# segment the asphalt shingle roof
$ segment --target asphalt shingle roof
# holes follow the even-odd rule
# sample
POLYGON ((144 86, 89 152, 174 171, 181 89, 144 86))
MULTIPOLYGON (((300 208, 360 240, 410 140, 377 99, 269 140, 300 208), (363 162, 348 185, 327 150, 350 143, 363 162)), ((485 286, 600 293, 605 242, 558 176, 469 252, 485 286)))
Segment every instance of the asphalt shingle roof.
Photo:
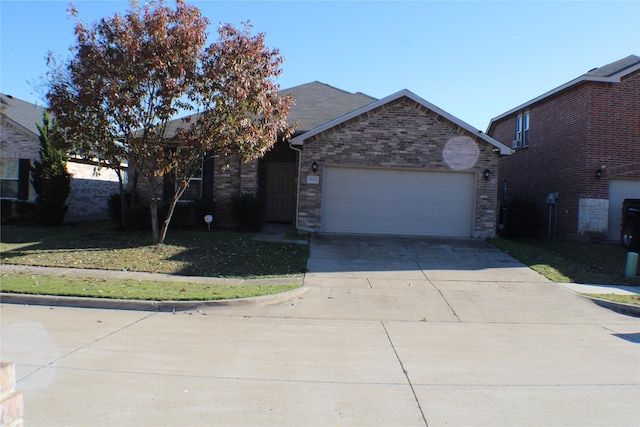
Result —
MULTIPOLYGON (((289 95, 293 96, 295 104, 291 106, 287 122, 292 125, 297 123, 296 134, 302 133, 319 126, 357 109, 376 101, 378 99, 359 92, 351 93, 314 80, 313 82, 281 90, 277 93, 283 96, 289 95)), ((170 122, 166 131, 168 137, 174 136, 178 128, 186 126, 180 117, 170 122)))
POLYGON ((287 121, 292 124, 297 121, 299 125, 295 132, 306 132, 371 103, 378 99, 359 92, 351 93, 314 80, 314 82, 309 83, 286 89, 280 90, 279 94, 293 96, 295 103, 292 107, 287 121))
POLYGON ((45 110, 42 106, 38 106, 34 104, 21 100, 10 95, 0 94, 0 112, 3 122, 5 118, 20 126, 24 131, 31 132, 33 137, 38 137, 39 133, 36 125, 42 123, 43 114, 45 110))
POLYGON ((598 68, 593 69, 586 73, 585 76, 602 77, 610 77, 623 71, 640 63, 640 57, 635 55, 630 55, 622 59, 598 68))

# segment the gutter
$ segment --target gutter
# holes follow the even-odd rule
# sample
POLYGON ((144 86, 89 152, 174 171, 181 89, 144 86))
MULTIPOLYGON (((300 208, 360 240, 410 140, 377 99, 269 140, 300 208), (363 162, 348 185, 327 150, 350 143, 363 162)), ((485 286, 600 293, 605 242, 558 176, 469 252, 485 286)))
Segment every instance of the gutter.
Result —
POLYGON ((291 142, 288 143, 290 149, 295 150, 298 154, 298 169, 297 174, 296 197, 296 205, 295 216, 296 214, 295 223, 296 229, 299 230, 305 231, 309 233, 317 233, 318 231, 317 229, 313 229, 308 227, 304 227, 299 224, 299 197, 300 191, 301 169, 301 160, 302 150, 293 146, 291 142))

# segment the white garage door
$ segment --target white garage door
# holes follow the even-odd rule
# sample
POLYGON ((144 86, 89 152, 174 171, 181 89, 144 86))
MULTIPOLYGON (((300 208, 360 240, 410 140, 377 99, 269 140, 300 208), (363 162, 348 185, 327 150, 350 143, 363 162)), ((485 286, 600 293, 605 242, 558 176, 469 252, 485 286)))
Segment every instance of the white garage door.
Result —
POLYGON ((619 240, 621 228, 621 215, 622 203, 625 198, 640 198, 640 180, 622 179, 611 179, 609 186, 609 204, 608 227, 608 240, 619 240))
POLYGON ((323 231, 342 233, 472 237, 473 217, 475 199, 475 177, 473 173, 440 172, 426 171, 358 168, 326 167, 324 171, 322 217, 323 231))

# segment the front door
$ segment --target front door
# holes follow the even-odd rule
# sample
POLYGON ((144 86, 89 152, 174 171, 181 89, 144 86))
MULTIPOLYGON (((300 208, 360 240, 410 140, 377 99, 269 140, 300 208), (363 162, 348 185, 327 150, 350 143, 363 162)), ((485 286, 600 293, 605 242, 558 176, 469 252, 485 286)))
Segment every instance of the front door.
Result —
POLYGON ((271 222, 292 222, 294 217, 295 209, 295 182, 296 164, 288 162, 268 162, 266 169, 266 221, 271 222))

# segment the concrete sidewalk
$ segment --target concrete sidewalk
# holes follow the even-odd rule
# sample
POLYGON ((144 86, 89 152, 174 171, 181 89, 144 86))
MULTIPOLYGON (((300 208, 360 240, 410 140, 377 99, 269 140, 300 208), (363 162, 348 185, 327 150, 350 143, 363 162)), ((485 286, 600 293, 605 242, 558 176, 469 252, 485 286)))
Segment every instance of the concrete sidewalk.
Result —
POLYGON ((457 240, 340 237, 314 237, 304 294, 269 305, 218 306, 173 313, 108 310, 1 304, 2 359, 17 363, 18 389, 25 394, 25 425, 238 426, 364 426, 499 426, 532 425, 600 426, 640 425, 640 319, 599 307, 573 291, 551 282, 481 241, 457 240))

